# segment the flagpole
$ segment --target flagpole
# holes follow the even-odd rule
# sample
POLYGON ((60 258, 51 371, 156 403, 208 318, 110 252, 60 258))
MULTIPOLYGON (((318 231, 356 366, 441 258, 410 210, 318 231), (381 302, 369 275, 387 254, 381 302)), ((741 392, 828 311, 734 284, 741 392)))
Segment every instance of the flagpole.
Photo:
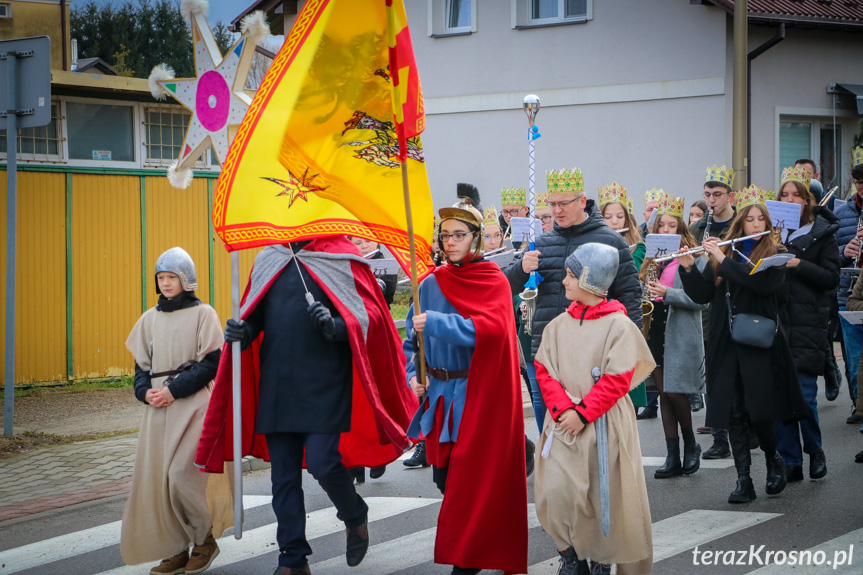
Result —
MULTIPOLYGON (((242 539, 243 513, 242 444, 241 374, 241 342, 232 342, 232 391, 233 425, 234 497, 234 536, 236 540, 242 539)), ((240 321, 240 253, 236 250, 231 252, 232 315, 234 321, 240 321)))
MULTIPOLYGON (((417 280, 417 264, 413 222, 408 177, 406 158, 401 164, 401 169, 407 226, 410 254, 412 295, 413 299, 414 314, 415 316, 421 313, 419 294, 419 284, 417 280)), ((426 369, 424 353, 424 346, 423 333, 417 333, 418 348, 415 352, 419 360, 417 371, 417 375, 419 384, 427 389, 427 384, 425 375, 426 369)), ((409 338, 411 334, 407 334, 409 338)))

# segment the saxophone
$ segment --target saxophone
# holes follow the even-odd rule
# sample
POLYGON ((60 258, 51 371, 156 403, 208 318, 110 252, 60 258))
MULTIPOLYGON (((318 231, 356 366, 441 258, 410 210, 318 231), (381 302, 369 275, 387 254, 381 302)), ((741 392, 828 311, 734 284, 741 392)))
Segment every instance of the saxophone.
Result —
POLYGON ((655 261, 651 261, 648 265, 648 268, 643 286, 641 303, 642 307, 642 328, 643 336, 647 339, 649 334, 652 318, 652 314, 654 310, 654 303, 651 298, 648 283, 658 281, 656 272, 659 264, 655 261))
POLYGON ((526 300, 522 300, 519 305, 519 309, 521 313, 521 319, 525 334, 532 335, 532 320, 536 305, 536 297, 526 300))

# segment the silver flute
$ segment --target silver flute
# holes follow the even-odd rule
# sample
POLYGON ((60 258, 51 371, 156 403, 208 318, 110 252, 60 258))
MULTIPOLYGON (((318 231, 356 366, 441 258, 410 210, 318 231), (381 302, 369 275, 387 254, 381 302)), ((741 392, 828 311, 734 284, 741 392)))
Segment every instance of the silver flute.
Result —
MULTIPOLYGON (((654 259, 653 261, 660 263, 684 256, 705 252, 705 247, 700 246, 690 249, 654 259)), ((730 245, 736 243, 744 241, 744 240, 757 238, 772 233, 769 231, 766 231, 747 236, 724 241, 717 243, 718 246, 730 245)))

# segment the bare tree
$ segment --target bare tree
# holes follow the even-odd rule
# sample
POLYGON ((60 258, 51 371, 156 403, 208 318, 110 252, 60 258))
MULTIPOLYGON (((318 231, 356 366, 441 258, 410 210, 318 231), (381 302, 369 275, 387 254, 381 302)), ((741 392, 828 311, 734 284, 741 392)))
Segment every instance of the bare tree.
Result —
MULTIPOLYGON (((246 89, 253 90, 257 90, 263 80, 273 61, 272 59, 259 53, 255 53, 252 62, 246 85, 246 89)), ((259 42, 259 46, 275 54, 279 51, 284 41, 284 36, 270 36, 259 42)))

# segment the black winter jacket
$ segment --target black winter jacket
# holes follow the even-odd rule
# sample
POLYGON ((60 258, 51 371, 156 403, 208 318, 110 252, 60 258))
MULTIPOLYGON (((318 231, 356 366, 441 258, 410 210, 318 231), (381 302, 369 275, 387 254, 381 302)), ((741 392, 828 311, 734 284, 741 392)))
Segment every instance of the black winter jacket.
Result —
MULTIPOLYGON (((616 277, 609 290, 608 298, 618 300, 626 307, 629 318, 640 327, 642 319, 641 300, 642 291, 629 248, 622 236, 608 227, 595 206, 593 200, 587 200, 586 212, 589 216, 583 223, 562 229, 555 222, 554 229, 536 238, 536 249, 541 252, 538 271, 545 278, 539 286, 532 326, 531 361, 537 353, 544 328, 550 321, 565 311, 571 302, 566 299, 562 281, 565 275, 565 259, 581 245, 592 242, 605 244, 617 248, 619 253, 619 267, 616 277)), ((513 295, 521 293, 529 277, 522 269, 520 255, 504 272, 509 281, 513 295)))
POLYGON ((828 322, 830 310, 830 296, 839 284, 840 274, 839 268, 838 245, 834 234, 839 228, 839 219, 826 208, 815 207, 816 217, 809 232, 786 243, 789 251, 801 260, 797 268, 788 269, 788 297, 790 305, 781 307, 781 317, 789 333, 789 343, 797 370, 811 375, 822 375, 824 370, 828 322))

